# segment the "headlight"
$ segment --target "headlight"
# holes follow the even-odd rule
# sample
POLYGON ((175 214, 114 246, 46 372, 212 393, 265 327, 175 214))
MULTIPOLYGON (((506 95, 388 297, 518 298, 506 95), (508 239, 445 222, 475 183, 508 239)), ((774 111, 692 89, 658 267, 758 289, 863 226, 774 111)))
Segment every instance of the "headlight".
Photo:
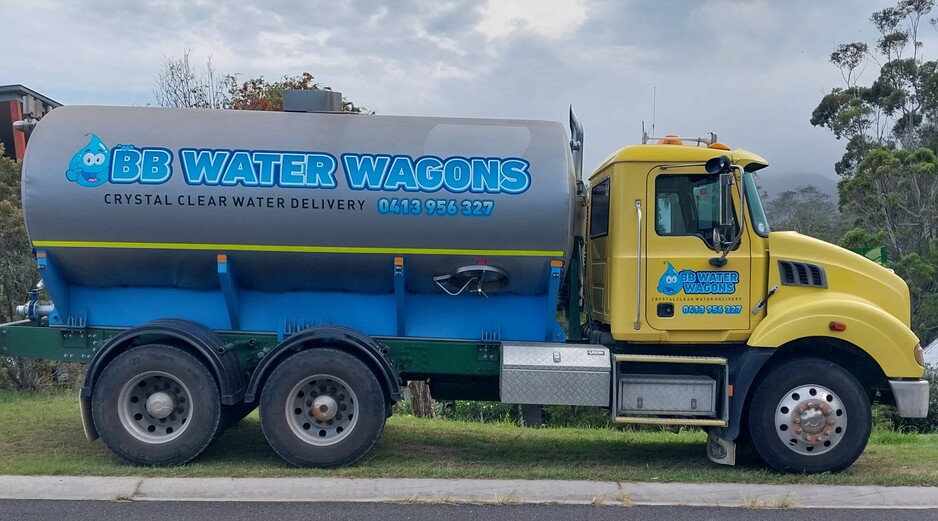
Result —
POLYGON ((915 346, 914 351, 914 357, 916 361, 920 366, 925 367, 924 351, 920 343, 915 346))

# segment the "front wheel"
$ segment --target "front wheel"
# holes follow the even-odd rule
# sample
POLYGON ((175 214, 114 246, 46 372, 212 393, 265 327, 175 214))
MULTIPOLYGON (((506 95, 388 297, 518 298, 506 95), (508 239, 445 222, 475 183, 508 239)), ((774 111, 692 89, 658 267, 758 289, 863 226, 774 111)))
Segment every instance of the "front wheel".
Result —
POLYGON ((872 420, 869 398, 855 377, 840 366, 828 361, 814 358, 789 360, 774 368, 755 390, 749 412, 749 426, 752 443, 760 457, 773 468, 781 472, 807 473, 836 472, 849 467, 862 453, 870 436, 872 420))
POLYGON ((292 355, 277 366, 268 379, 262 392, 259 408, 262 428, 265 436, 272 447, 283 459, 296 466, 333 468, 355 462, 367 453, 377 441, 385 425, 385 396, 373 371, 357 358, 344 352, 328 348, 317 348, 292 355))

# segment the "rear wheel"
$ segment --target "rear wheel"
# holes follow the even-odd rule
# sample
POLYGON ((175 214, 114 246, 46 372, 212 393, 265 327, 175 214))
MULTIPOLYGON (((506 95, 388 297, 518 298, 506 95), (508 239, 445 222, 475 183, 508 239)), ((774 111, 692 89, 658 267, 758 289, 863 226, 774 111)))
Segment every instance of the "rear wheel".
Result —
POLYGON ((259 407, 262 427, 266 438, 275 451, 288 462, 297 466, 336 467, 355 462, 370 450, 380 436, 385 424, 385 396, 375 374, 360 360, 344 352, 328 348, 320 348, 297 353, 284 360, 271 374, 263 390, 259 407))
POLYGON ((870 436, 872 420, 869 398, 856 378, 839 365, 820 359, 798 359, 785 362, 773 369, 755 390, 749 415, 749 428, 753 446, 765 462, 778 471, 801 473, 837 472, 849 467, 862 453, 870 436))
POLYGON ((172 346, 153 344, 129 350, 119 355, 104 368, 93 391, 92 402, 92 416, 97 430, 107 448, 119 458, 136 465, 176 465, 186 463, 200 454, 214 438, 218 429, 221 407, 218 390, 213 377, 201 362, 188 353, 172 346))

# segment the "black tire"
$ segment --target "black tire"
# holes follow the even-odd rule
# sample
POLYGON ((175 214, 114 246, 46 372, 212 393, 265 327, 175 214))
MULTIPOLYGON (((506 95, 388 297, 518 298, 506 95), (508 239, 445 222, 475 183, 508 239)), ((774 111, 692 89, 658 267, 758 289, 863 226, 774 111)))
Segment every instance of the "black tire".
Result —
POLYGON ((198 456, 213 440, 219 427, 221 407, 218 388, 212 375, 201 362, 192 355, 172 346, 154 344, 131 349, 119 355, 103 369, 93 391, 91 410, 94 423, 105 446, 117 457, 134 465, 155 466, 181 465, 198 456))
POLYGON ((749 431, 753 446, 761 458, 770 466, 779 472, 794 473, 838 472, 847 468, 861 455, 869 439, 872 426, 872 416, 869 398, 856 378, 839 365, 825 360, 808 358, 790 360, 775 367, 755 389, 749 412, 749 431))
POLYGON ((317 348, 292 355, 274 369, 263 388, 259 407, 262 430, 271 447, 286 461, 296 466, 332 468, 350 464, 360 459, 373 447, 384 429, 386 418, 386 397, 374 373, 361 360, 347 353, 329 348, 317 348))

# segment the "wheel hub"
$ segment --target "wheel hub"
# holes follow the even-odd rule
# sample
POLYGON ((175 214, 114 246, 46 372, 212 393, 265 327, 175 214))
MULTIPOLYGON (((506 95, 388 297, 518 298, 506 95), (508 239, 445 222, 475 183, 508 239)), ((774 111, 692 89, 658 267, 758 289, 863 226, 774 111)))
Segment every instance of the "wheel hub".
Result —
POLYGON ((320 395, 314 399, 313 403, 310 408, 310 412, 317 420, 324 421, 332 420, 336 415, 338 411, 338 405, 335 399, 328 395, 320 395))
POLYGON ((285 410, 291 430, 299 439, 311 445, 323 447, 336 444, 346 438, 352 431, 357 423, 359 409, 357 397, 352 387, 344 381, 332 375, 316 374, 303 379, 295 385, 285 401, 285 410))
POLYGON ((824 402, 813 400, 806 400, 798 405, 791 414, 792 422, 792 430, 802 438, 805 442, 812 443, 820 443, 824 441, 825 435, 829 435, 834 428, 835 422, 832 416, 831 408, 824 402))
POLYGON ((168 417, 175 410, 176 406, 175 399, 169 393, 163 392, 155 392, 146 401, 146 409, 149 415, 155 418, 160 419, 168 417))
POLYGON ((126 432, 138 441, 149 444, 159 444, 171 442, 182 434, 191 422, 192 416, 192 395, 181 380, 168 373, 160 371, 147 371, 127 380, 121 389, 118 398, 118 417, 126 432))
POLYGON ((848 420, 843 402, 831 389, 818 385, 803 385, 790 390, 781 398, 775 410, 775 427, 778 438, 791 450, 802 455, 818 455, 830 451, 842 440, 846 431, 848 420))

